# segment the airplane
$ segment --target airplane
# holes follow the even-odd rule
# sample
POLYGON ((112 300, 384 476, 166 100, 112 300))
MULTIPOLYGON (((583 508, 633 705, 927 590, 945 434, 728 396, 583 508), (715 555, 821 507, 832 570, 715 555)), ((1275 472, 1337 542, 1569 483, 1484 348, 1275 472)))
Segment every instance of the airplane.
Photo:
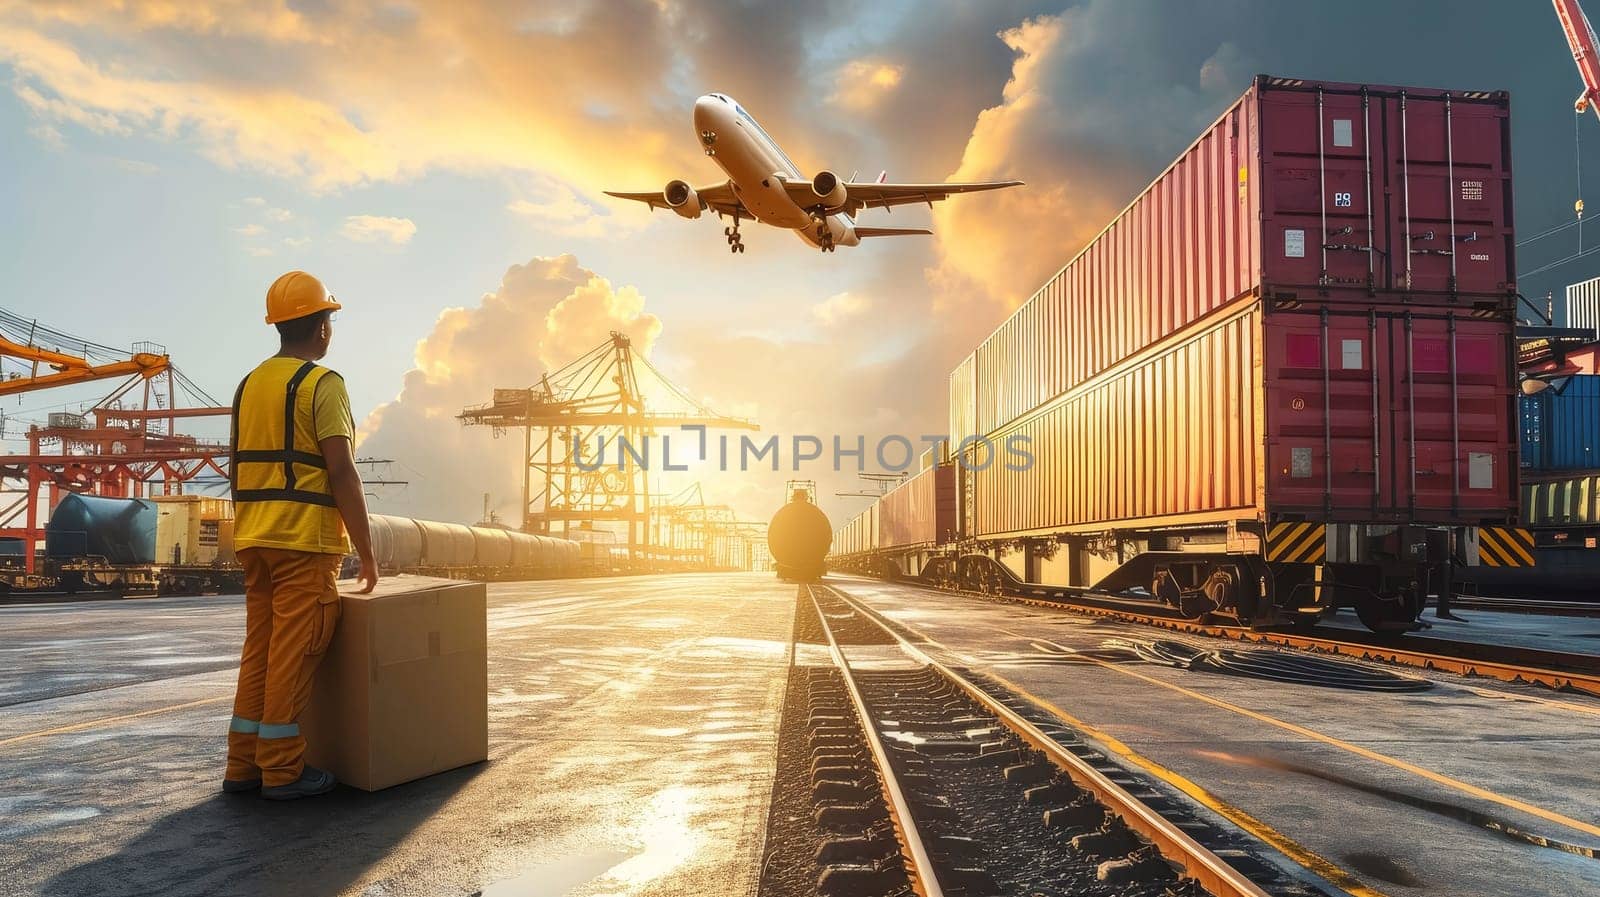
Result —
POLYGON ((864 209, 943 200, 953 194, 1020 186, 1020 181, 968 183, 886 184, 882 173, 875 182, 846 181, 827 169, 808 179, 745 109, 725 94, 713 93, 697 98, 693 112, 694 127, 704 150, 728 176, 728 181, 696 189, 683 180, 671 180, 662 192, 604 192, 614 197, 646 203, 651 209, 668 208, 683 218, 696 219, 707 209, 734 221, 724 229, 731 253, 743 253, 744 245, 738 228, 742 219, 794 230, 805 242, 828 253, 840 246, 857 246, 862 238, 933 233, 924 227, 870 227, 856 224, 852 217, 864 209))

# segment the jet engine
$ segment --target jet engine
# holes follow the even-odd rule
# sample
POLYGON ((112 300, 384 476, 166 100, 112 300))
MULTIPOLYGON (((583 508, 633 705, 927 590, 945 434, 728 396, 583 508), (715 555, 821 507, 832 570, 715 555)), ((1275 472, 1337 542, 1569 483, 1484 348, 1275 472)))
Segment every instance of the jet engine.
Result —
POLYGON ((688 183, 682 180, 673 180, 668 183, 663 192, 664 201, 676 214, 687 219, 696 219, 700 217, 702 210, 701 204, 695 191, 688 183))
POLYGON ((833 209, 843 206, 847 198, 847 192, 843 182, 831 171, 823 170, 814 177, 812 183, 812 188, 819 201, 819 205, 829 209, 833 209))

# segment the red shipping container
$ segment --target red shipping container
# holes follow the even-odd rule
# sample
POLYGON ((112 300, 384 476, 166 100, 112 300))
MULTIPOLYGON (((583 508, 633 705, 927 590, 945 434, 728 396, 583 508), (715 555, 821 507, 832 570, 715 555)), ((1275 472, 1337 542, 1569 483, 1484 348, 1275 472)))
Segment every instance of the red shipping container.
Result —
POLYGON ((878 515, 877 548, 898 548, 947 542, 953 538, 955 530, 955 488, 954 467, 946 465, 929 468, 917 473, 888 493, 877 503, 878 515))
POLYGON ((1509 98, 1504 92, 1462 92, 1310 82, 1263 76, 1096 237, 975 350, 969 375, 962 367, 951 380, 952 436, 957 439, 996 430, 1248 294, 1275 300, 1470 308, 1479 301, 1491 308, 1514 297, 1514 240, 1511 223, 1509 98))
POLYGON ((1517 508, 1513 345, 1515 297, 1509 166, 1509 103, 1507 95, 1318 83, 1263 77, 1145 191, 956 369, 949 381, 952 439, 987 433, 997 445, 1014 434, 1028 437, 1037 463, 1021 472, 997 462, 963 477, 964 527, 977 537, 1201 526, 1284 517, 1342 522, 1474 525, 1514 522, 1517 508))

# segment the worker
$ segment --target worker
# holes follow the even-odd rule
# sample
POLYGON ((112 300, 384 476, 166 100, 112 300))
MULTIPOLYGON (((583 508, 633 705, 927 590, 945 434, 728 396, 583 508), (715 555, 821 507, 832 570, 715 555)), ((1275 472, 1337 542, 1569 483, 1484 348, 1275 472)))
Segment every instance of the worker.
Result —
POLYGON ((328 353, 334 312, 341 308, 318 279, 300 270, 280 276, 266 292, 266 321, 278 329, 281 350, 255 367, 240 384, 234 398, 231 469, 235 514, 235 547, 245 573, 246 625, 222 790, 232 793, 259 791, 263 797, 282 800, 325 794, 336 785, 333 774, 304 764, 306 744, 297 720, 309 701, 315 672, 339 622, 340 606, 336 580, 342 559, 354 544, 363 594, 371 592, 378 579, 361 480, 351 453, 354 424, 342 377, 316 363, 328 353))

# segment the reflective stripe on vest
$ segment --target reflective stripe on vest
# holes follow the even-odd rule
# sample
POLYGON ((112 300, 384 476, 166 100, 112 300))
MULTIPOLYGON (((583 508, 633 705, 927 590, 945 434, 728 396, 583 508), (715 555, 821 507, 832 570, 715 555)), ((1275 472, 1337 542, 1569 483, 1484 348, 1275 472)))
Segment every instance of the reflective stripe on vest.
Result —
POLYGON ((338 507, 331 493, 297 487, 296 463, 326 471, 326 461, 320 454, 295 448, 297 401, 301 384, 314 372, 321 372, 312 383, 313 399, 316 382, 329 372, 306 360, 285 384, 283 444, 279 449, 239 448, 239 422, 244 394, 251 375, 244 377, 236 391, 232 406, 232 441, 233 449, 230 475, 235 502, 290 501, 329 507, 338 507), (242 464, 281 464, 284 482, 282 488, 241 488, 240 468, 242 464))

